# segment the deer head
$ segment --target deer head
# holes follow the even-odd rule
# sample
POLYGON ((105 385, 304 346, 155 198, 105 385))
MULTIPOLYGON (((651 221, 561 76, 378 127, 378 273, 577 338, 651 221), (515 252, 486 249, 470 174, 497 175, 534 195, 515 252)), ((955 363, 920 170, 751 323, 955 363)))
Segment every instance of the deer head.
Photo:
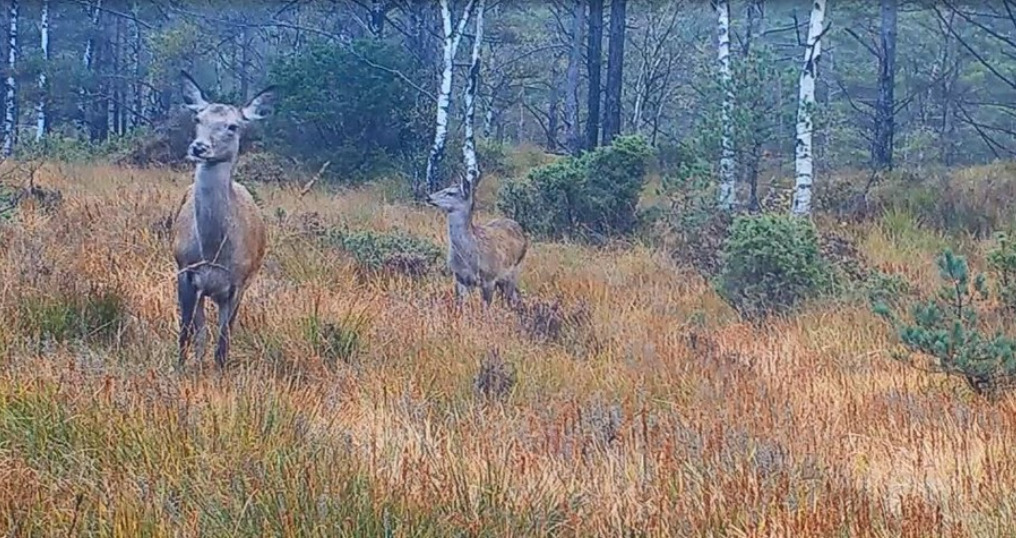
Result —
POLYGON ((188 149, 187 158, 193 161, 211 163, 233 161, 238 156, 240 138, 243 131, 249 123, 264 118, 274 99, 275 89, 272 85, 257 94, 243 107, 209 102, 200 88, 191 76, 186 71, 181 71, 182 90, 185 106, 195 113, 195 137, 188 149))
POLYGON ((444 209, 447 213, 464 212, 472 211, 473 203, 473 194, 475 191, 475 182, 468 180, 470 179, 464 173, 457 184, 435 192, 431 194, 427 197, 427 202, 431 205, 444 209))

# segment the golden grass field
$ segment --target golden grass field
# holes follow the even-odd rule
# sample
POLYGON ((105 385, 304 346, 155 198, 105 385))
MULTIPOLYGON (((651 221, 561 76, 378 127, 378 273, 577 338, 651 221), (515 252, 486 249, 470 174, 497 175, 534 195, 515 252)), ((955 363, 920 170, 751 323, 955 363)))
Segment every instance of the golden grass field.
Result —
MULTIPOLYGON (((993 405, 973 396, 960 381, 905 367, 888 358, 893 335, 862 301, 808 305, 796 316, 758 330, 738 319, 701 278, 663 254, 643 247, 594 249, 575 245, 535 243, 527 258, 521 284, 526 297, 589 305, 590 320, 581 337, 547 342, 532 339, 502 302, 485 315, 475 292, 462 314, 453 309, 451 277, 363 279, 343 254, 307 236, 303 222, 315 211, 324 226, 409 230, 445 245, 445 216, 430 208, 384 201, 381 187, 299 196, 299 187, 256 186, 270 230, 269 257, 242 304, 229 370, 220 375, 210 357, 177 373, 175 274, 162 222, 177 205, 191 174, 98 166, 48 165, 35 174, 38 185, 63 192, 63 204, 48 212, 27 203, 0 231, 0 535, 16 536, 1000 536, 1016 529, 1016 407, 1010 398, 993 405), (118 290, 125 298, 128 323, 110 340, 53 344, 36 339, 24 304, 101 289, 118 290), (319 319, 360 323, 360 350, 349 360, 329 363, 307 339, 306 320, 314 312, 319 319), (507 399, 489 402, 473 393, 480 360, 494 351, 516 370, 517 383, 507 399)), ((934 286, 933 256, 945 240, 920 228, 872 222, 855 230, 871 264, 934 286)), ((484 217, 490 216, 492 183, 485 185, 484 217)), ((968 244, 976 266, 981 245, 968 244)))

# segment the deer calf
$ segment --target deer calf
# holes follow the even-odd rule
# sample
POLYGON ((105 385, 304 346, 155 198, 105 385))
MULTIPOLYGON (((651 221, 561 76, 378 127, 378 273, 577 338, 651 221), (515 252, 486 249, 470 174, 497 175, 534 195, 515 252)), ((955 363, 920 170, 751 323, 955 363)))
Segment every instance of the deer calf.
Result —
POLYGON ((428 203, 447 212, 449 237, 448 263, 455 279, 455 297, 460 306, 469 290, 478 286, 485 306, 490 306, 495 287, 510 305, 515 306, 519 298, 517 284, 522 262, 528 250, 528 241, 520 225, 510 218, 497 218, 482 225, 474 225, 473 219, 475 184, 463 176, 461 183, 430 194, 427 199, 428 203))
POLYGON ((208 102, 200 88, 186 72, 181 72, 185 105, 196 114, 195 137, 188 149, 187 159, 196 163, 195 178, 179 205, 173 228, 173 253, 178 270, 177 285, 180 317, 179 350, 179 366, 183 366, 192 337, 197 334, 197 356, 203 355, 205 331, 204 300, 207 296, 217 305, 219 333, 214 359, 220 369, 225 366, 230 342, 230 334, 240 303, 253 275, 260 269, 266 250, 266 226, 250 192, 230 177, 238 155, 241 134, 247 123, 264 118, 261 109, 269 104, 274 92, 271 86, 259 93, 243 107, 208 102))

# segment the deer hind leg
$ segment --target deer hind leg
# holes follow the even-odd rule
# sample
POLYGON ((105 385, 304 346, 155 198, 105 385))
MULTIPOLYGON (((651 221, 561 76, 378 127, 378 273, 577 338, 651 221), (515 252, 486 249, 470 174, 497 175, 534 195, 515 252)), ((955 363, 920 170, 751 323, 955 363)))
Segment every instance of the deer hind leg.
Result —
POLYGON ((509 279, 497 282, 497 289, 500 295, 509 307, 515 307, 518 302, 518 290, 514 281, 509 279))
POLYGON ((196 325, 200 321, 203 328, 202 295, 193 282, 191 272, 183 271, 177 277, 178 304, 180 317, 180 327, 178 344, 179 348, 178 368, 185 364, 190 343, 196 329, 196 325))
POLYGON ((503 298, 510 307, 514 307, 517 306, 520 298, 517 283, 518 277, 518 273, 517 269, 512 271, 497 283, 497 288, 503 298))
POLYGON ((492 282, 485 282, 481 284, 481 294, 483 302, 485 307, 489 307, 491 303, 493 296, 496 283, 492 282))
POLYGON ((231 340, 231 330, 242 294, 235 286, 231 286, 229 290, 224 297, 215 298, 218 308, 218 339, 214 357, 217 365, 221 370, 225 367, 231 340))
POLYGON ((454 280, 454 293, 456 305, 456 308, 461 309, 466 298, 470 291, 470 287, 456 276, 454 280))

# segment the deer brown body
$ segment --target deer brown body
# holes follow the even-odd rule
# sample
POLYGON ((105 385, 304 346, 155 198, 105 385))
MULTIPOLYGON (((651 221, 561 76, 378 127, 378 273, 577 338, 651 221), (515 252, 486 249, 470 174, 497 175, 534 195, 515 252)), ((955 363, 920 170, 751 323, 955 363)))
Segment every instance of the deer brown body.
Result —
POLYGON ((471 288, 479 287, 484 304, 490 305, 494 290, 498 290, 509 304, 514 305, 518 300, 518 280, 521 266, 530 245, 521 226, 514 220, 507 218, 497 218, 479 226, 473 223, 473 193, 476 188, 464 179, 461 184, 438 191, 430 195, 427 200, 431 205, 444 209, 447 214, 449 231, 448 265, 455 278, 456 300, 461 303, 471 288))
POLYGON ((198 340, 197 353, 199 357, 203 354, 205 331, 204 301, 207 296, 217 305, 219 333, 215 354, 216 363, 221 368, 226 364, 232 327, 244 294, 262 264, 266 249, 266 226, 250 192, 232 179, 231 174, 236 161, 242 129, 248 122, 262 118, 259 110, 273 94, 270 88, 260 93, 242 108, 206 101, 200 89, 189 75, 182 73, 185 104, 196 113, 195 138, 188 149, 188 159, 196 162, 195 181, 187 190, 178 208, 173 227, 173 255, 178 269, 177 284, 181 327, 179 337, 179 364, 184 364, 191 340, 196 335, 198 340))

